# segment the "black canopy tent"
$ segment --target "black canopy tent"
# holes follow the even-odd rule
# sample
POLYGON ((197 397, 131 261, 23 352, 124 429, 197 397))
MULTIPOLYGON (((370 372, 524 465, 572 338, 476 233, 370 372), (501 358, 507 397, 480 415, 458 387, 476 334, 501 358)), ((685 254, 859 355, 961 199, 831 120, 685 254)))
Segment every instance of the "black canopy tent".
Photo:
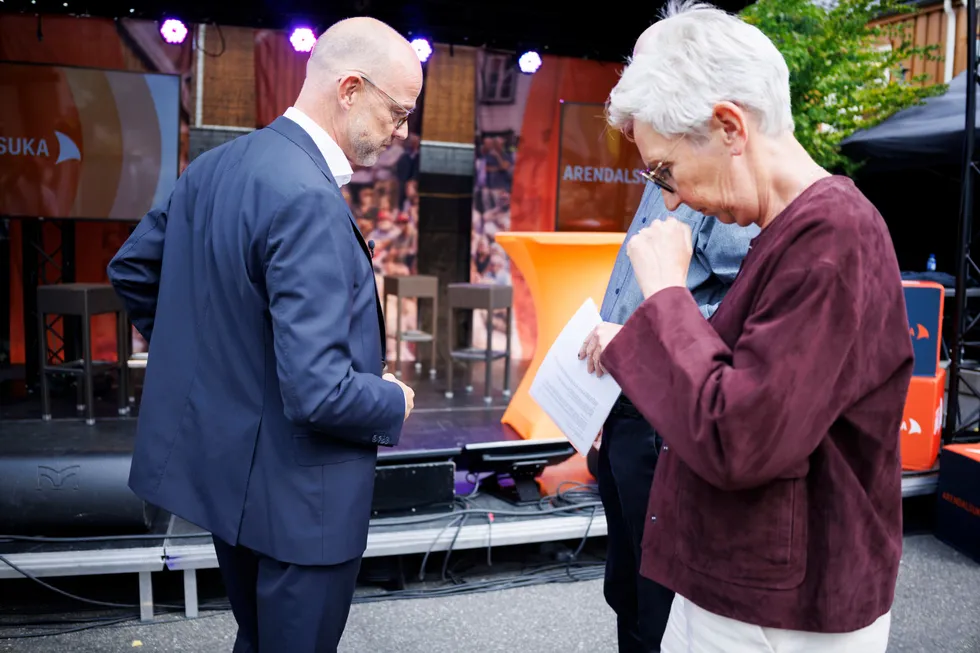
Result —
MULTIPOLYGON (((950 262, 955 265, 956 288, 953 342, 948 388, 948 412, 943 440, 946 445, 974 426, 960 423, 958 395, 965 348, 964 335, 967 330, 966 291, 968 277, 980 278, 980 270, 971 258, 973 218, 976 208, 973 190, 977 168, 974 158, 977 122, 977 98, 978 88, 976 39, 967 48, 967 69, 952 80, 944 94, 926 100, 924 104, 901 111, 875 127, 855 133, 842 142, 842 151, 851 158, 865 163, 861 174, 887 178, 896 171, 889 190, 890 196, 938 204, 958 200, 956 227, 955 247, 950 262), (934 183, 937 179, 948 183, 954 175, 960 180, 958 198, 947 192, 937 195, 931 191, 943 185, 934 183), (901 183, 902 176, 912 183, 901 183)), ((967 34, 977 34, 976 0, 967 0, 967 34)), ((945 212, 933 213, 918 211, 916 216, 923 225, 929 219, 940 218, 939 223, 949 225, 941 217, 945 212)))
POLYGON ((952 79, 945 94, 926 99, 924 104, 900 111, 873 128, 856 132, 842 141, 842 152, 854 161, 864 161, 863 171, 876 172, 913 168, 962 166, 963 158, 967 85, 975 95, 980 91, 966 71, 952 79))

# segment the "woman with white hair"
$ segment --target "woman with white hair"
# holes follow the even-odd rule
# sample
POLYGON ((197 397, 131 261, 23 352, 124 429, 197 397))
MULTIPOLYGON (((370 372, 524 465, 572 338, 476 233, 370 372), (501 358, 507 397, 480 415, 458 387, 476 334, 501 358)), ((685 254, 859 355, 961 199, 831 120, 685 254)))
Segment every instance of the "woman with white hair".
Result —
POLYGON ((761 227, 729 293, 709 322, 704 320, 684 283, 692 251, 691 232, 675 219, 658 222, 637 234, 627 245, 634 273, 646 299, 624 326, 604 325, 592 355, 665 440, 649 499, 641 573, 677 592, 662 645, 663 652, 885 652, 902 541, 899 431, 913 360, 899 270, 888 231, 879 213, 847 178, 832 175, 816 164, 794 138, 787 65, 770 40, 754 27, 710 5, 672 3, 665 16, 644 35, 644 50, 630 61, 608 102, 609 123, 632 136, 670 211, 683 204, 725 222, 761 227))

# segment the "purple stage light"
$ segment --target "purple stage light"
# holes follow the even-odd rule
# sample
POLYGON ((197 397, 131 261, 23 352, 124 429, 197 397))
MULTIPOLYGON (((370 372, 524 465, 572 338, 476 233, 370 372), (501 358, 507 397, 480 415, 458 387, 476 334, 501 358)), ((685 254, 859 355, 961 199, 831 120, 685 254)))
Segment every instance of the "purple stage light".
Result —
POLYGON ((162 37, 167 43, 174 44, 179 44, 183 42, 187 35, 188 31, 183 22, 177 19, 172 18, 164 20, 160 28, 160 33, 162 37))
POLYGON ((289 39, 294 49, 298 52, 311 52, 316 42, 316 37, 311 29, 307 27, 299 27, 294 29, 289 39))
POLYGON ((416 38, 411 41, 412 46, 418 55, 420 62, 425 63, 432 54, 432 48, 428 40, 424 38, 416 38))
POLYGON ((518 62, 521 71, 526 74, 532 74, 538 70, 542 64, 542 60, 539 54, 534 51, 528 51, 521 55, 518 62))

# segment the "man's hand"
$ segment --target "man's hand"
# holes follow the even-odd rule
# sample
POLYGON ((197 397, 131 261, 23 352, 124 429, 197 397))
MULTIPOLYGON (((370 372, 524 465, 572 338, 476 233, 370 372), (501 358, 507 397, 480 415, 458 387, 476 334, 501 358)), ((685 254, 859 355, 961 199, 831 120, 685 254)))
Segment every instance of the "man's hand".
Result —
POLYGON ((686 287, 686 281, 693 252, 691 228, 671 216, 665 220, 656 221, 633 236, 627 244, 627 253, 634 269, 634 274, 645 299, 668 287, 686 287))
POLYGON ((591 331, 589 335, 583 343, 579 353, 579 360, 588 359, 587 368, 589 373, 595 373, 600 377, 607 373, 601 363, 601 353, 620 330, 623 326, 616 324, 604 322, 591 331))
POLYGON ((392 373, 387 373, 382 376, 383 380, 385 380, 397 384, 402 390, 405 400, 405 415, 404 419, 407 420, 414 407, 414 399, 415 393, 410 387, 400 381, 392 373))

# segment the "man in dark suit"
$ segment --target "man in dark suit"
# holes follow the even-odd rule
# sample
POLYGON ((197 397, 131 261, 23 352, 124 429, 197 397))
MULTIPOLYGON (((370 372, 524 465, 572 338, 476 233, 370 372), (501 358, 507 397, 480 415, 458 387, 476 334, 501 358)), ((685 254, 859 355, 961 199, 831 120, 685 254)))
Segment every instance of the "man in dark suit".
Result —
POLYGON ((369 251, 339 190, 351 177, 351 163, 371 167, 394 138, 403 139, 422 84, 421 64, 409 43, 388 26, 372 19, 356 18, 337 23, 320 37, 308 63, 306 80, 296 104, 271 125, 199 156, 184 172, 170 198, 148 213, 109 265, 109 276, 138 329, 149 342, 149 358, 129 486, 141 497, 210 531, 239 629, 234 651, 309 653, 335 651, 345 625, 366 540, 378 445, 394 446, 413 406, 414 392, 384 370, 384 325, 369 251))

